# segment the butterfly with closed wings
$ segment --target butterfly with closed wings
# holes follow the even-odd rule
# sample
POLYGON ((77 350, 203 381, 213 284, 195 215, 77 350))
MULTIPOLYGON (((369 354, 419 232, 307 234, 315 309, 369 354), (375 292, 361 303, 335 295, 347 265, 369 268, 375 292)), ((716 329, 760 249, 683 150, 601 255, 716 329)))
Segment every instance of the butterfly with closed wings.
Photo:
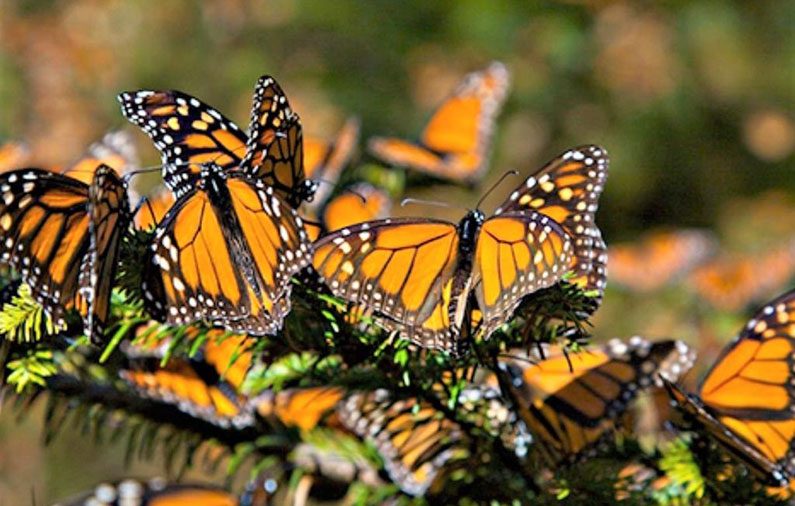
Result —
POLYGON ((21 169, 0 174, 0 242, 1 260, 20 274, 22 281, 29 285, 34 296, 58 325, 63 327, 66 312, 75 308, 82 316, 86 335, 94 342, 99 342, 109 322, 111 291, 115 274, 120 243, 130 217, 126 186, 111 167, 101 165, 93 172, 91 184, 87 184, 67 176, 37 168, 21 169))
POLYGON ((795 291, 790 291, 769 302, 755 313, 734 341, 726 348, 706 375, 695 393, 686 393, 676 383, 676 379, 663 377, 666 387, 677 406, 701 427, 709 437, 746 466, 763 482, 771 486, 788 487, 795 475, 795 375, 792 370, 795 363, 795 291))
POLYGON ((493 62, 486 69, 468 74, 449 98, 442 103, 429 120, 417 144, 400 139, 379 137, 370 139, 368 148, 376 157, 391 164, 421 171, 433 177, 471 184, 475 183, 485 174, 496 119, 507 94, 510 78, 508 70, 501 62, 493 62))
POLYGON ((384 327, 421 346, 455 352, 468 333, 475 304, 482 315, 477 331, 486 337, 507 321, 525 296, 560 281, 568 271, 576 273, 572 281, 600 297, 605 283, 604 244, 593 220, 607 173, 607 153, 597 146, 585 146, 568 151, 549 163, 519 186, 490 219, 478 210, 471 211, 457 224, 434 219, 404 218, 367 222, 330 233, 315 243, 314 268, 336 296, 374 311, 384 327))
POLYGON ((254 335, 275 334, 290 310, 291 277, 307 265, 311 256, 311 246, 295 208, 314 192, 314 183, 304 179, 301 142, 302 136, 300 120, 290 107, 284 93, 272 77, 263 75, 257 82, 248 139, 236 126, 196 99, 177 91, 140 91, 120 95, 123 113, 152 137, 163 156, 165 185, 175 193, 176 201, 155 230, 144 276, 143 289, 146 302, 154 316, 171 324, 183 324, 203 320, 217 326, 254 335))

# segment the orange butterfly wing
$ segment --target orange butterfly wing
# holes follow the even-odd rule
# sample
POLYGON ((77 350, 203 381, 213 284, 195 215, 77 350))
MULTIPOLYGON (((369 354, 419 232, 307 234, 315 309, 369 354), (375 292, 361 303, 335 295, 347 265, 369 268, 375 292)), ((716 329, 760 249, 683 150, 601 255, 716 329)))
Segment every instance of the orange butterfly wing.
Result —
POLYGON ((147 484, 130 478, 113 484, 103 483, 96 486, 94 490, 80 494, 73 498, 57 502, 62 506, 81 506, 97 504, 102 504, 108 506, 131 506, 135 505, 158 506, 239 506, 238 498, 221 488, 177 483, 168 483, 161 479, 152 479, 147 484), (108 497, 116 498, 108 503, 108 497))
POLYGON ((0 147, 0 173, 2 173, 17 169, 25 165, 30 160, 30 153, 28 147, 24 144, 20 142, 5 142, 0 147))
POLYGON ((320 182, 313 201, 309 207, 313 210, 317 210, 326 203, 333 189, 333 184, 337 183, 343 170, 348 164, 356 148, 359 136, 360 125, 357 118, 349 118, 340 130, 334 142, 330 144, 319 139, 307 137, 304 140, 304 165, 307 179, 321 179, 326 183, 320 182))
POLYGON ((788 292, 767 304, 755 314, 735 341, 726 348, 702 382, 697 395, 686 394, 672 383, 668 384, 669 392, 684 410, 694 416, 699 423, 732 454, 743 462, 763 480, 779 486, 786 486, 795 475, 795 419, 793 408, 795 404, 795 388, 793 381, 792 365, 795 360, 795 292, 788 292))
POLYGON ((147 231, 156 227, 163 219, 168 211, 174 204, 176 200, 173 194, 166 187, 161 187, 151 194, 140 207, 134 218, 134 222, 137 229, 147 231))
POLYGON ((114 131, 108 133, 99 141, 92 144, 83 157, 62 173, 88 184, 92 184, 95 172, 100 165, 106 165, 121 174, 128 173, 138 168, 138 157, 130 134, 124 131, 114 131))
POLYGON ((368 145, 369 150, 376 156, 390 163, 426 172, 435 177, 470 183, 477 181, 487 169, 487 161, 496 118, 504 102, 509 84, 509 73, 503 64, 495 62, 484 70, 467 75, 452 95, 436 110, 422 133, 419 145, 393 138, 372 138, 368 145))
POLYGON ((359 183, 350 187, 350 191, 343 192, 328 203, 323 210, 323 223, 327 231, 335 231, 356 224, 386 218, 390 213, 392 205, 389 194, 385 191, 367 183, 359 183))
POLYGON ((254 335, 272 334, 281 328, 283 318, 289 311, 290 277, 306 265, 311 257, 302 222, 292 209, 263 184, 239 177, 223 179, 217 173, 207 175, 203 185, 179 200, 156 230, 151 252, 150 269, 144 283, 144 294, 154 313, 171 324, 183 324, 203 319, 233 331, 247 332, 254 335))
POLYGON ((606 282, 607 271, 606 266, 607 260, 606 247, 595 221, 595 214, 598 207, 598 201, 607 178, 608 158, 605 150, 597 146, 583 146, 568 151, 551 161, 530 177, 512 193, 495 214, 525 210, 534 210, 549 217, 563 227, 573 240, 573 252, 570 269, 576 274, 572 281, 587 290, 596 291, 600 301, 606 282))
POLYGON ((521 417, 536 436, 552 460, 576 458, 593 449, 613 428, 639 390, 657 383, 657 373, 674 379, 692 366, 694 355, 682 342, 666 341, 653 343, 634 337, 628 344, 615 339, 602 348, 564 355, 558 347, 549 349, 543 358, 534 363, 518 359, 501 360, 500 367, 511 379, 511 392, 521 417))
POLYGON ((134 92, 125 92, 118 96, 123 115, 131 122, 137 125, 150 137, 161 154, 163 166, 163 178, 166 186, 178 196, 190 190, 202 169, 202 164, 213 163, 226 169, 230 169, 238 166, 246 152, 247 137, 237 126, 214 109, 195 98, 179 91, 163 91, 142 90, 134 92))

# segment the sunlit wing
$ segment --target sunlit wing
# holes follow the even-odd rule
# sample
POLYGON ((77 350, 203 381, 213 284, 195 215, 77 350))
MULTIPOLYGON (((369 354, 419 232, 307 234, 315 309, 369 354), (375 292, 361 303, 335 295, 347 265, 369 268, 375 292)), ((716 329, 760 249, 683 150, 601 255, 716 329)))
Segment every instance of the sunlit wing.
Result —
POLYGON ((559 225, 544 215, 527 211, 501 214, 484 222, 478 238, 474 261, 475 267, 473 277, 474 290, 483 319, 481 325, 485 337, 508 320, 523 298, 529 294, 558 282, 566 271, 572 256, 572 241, 559 225))
POLYGON ((55 173, 40 169, 30 168, 0 174, 0 247, 2 261, 12 267, 30 287, 35 297, 59 324, 63 324, 64 311, 75 309, 85 312, 87 308, 79 295, 78 284, 79 270, 90 244, 88 212, 89 187, 80 181, 55 173))
POLYGON ((677 378, 692 366, 694 355, 684 343, 676 341, 649 342, 640 338, 633 338, 627 343, 615 340, 600 348, 564 355, 560 348, 551 348, 537 361, 511 355, 500 360, 500 368, 509 375, 513 398, 522 418, 553 460, 573 459, 590 451, 616 426, 617 421, 640 390, 659 383, 656 376, 661 375, 670 378, 677 378))
POLYGON ((377 448, 384 461, 384 466, 391 479, 406 493, 412 495, 421 495, 433 487, 437 478, 457 461, 465 459, 470 455, 469 443, 465 434, 457 424, 429 405, 416 399, 393 400, 385 389, 371 392, 353 394, 346 399, 338 411, 342 423, 351 431, 370 442, 377 448))
POLYGON ((458 238, 456 226, 449 222, 417 219, 397 219, 370 222, 352 226, 325 236, 315 243, 314 267, 335 295, 353 303, 371 308, 384 317, 379 321, 388 328, 400 330, 402 336, 425 347, 448 349, 455 348, 455 330, 451 330, 451 324, 448 311, 452 282, 458 256, 458 238))
POLYGON ((173 205, 175 201, 174 195, 166 187, 161 187, 150 194, 140 206, 134 218, 134 223, 137 229, 142 230, 150 230, 156 227, 163 219, 168 211, 173 205))
POLYGON ((512 192, 507 200, 495 211, 496 215, 524 210, 533 210, 546 215, 562 226, 573 239, 573 252, 570 269, 576 274, 572 281, 587 290, 597 291, 600 301, 606 282, 607 271, 606 266, 607 260, 606 247, 595 221, 595 215, 607 176, 608 158, 605 150, 596 146, 583 146, 568 151, 548 163, 512 192))
POLYGON ((767 304, 754 315, 734 342, 727 347, 703 380, 696 395, 683 393, 677 386, 669 383, 669 392, 684 410, 692 415, 725 449, 745 463, 763 480, 773 485, 784 486, 795 476, 795 383, 791 366, 795 360, 795 292, 788 292, 767 304))
POLYGON ((485 69, 467 75, 451 96, 444 101, 431 117, 421 136, 419 145, 392 138, 372 138, 368 144, 369 150, 379 158, 389 163, 422 171, 436 177, 470 183, 478 181, 487 169, 487 164, 495 122, 506 96, 509 84, 509 74, 503 63, 495 62, 485 69))
POLYGON ((123 115, 131 122, 137 125, 150 137, 161 154, 163 166, 163 178, 166 186, 178 196, 190 191, 202 169, 201 164, 213 163, 226 169, 238 166, 246 152, 247 137, 235 124, 223 116, 218 111, 195 98, 179 91, 163 91, 142 90, 134 92, 124 92, 118 96, 123 115))
POLYGON ((95 172, 100 165, 108 166, 121 174, 126 174, 139 168, 137 153, 131 135, 125 131, 114 131, 106 133, 101 140, 90 145, 85 155, 72 165, 66 169, 63 173, 90 185, 94 179, 95 172))
POLYGON ((221 488, 207 486, 176 483, 169 483, 162 479, 152 479, 145 483, 134 479, 127 479, 112 483, 101 483, 92 490, 62 501, 57 501, 56 506, 82 506, 93 505, 116 506, 239 506, 238 498, 221 488))
POLYGON ((364 222, 387 218, 390 213, 392 205, 391 198, 387 192, 368 183, 357 183, 344 192, 332 199, 323 210, 323 223, 327 231, 333 231, 364 222))
POLYGON ((272 187, 287 202, 295 209, 305 200, 309 200, 313 197, 315 186, 304 178, 303 137, 300 119, 290 106, 285 94, 273 77, 264 75, 258 81, 255 89, 246 155, 241 164, 242 171, 272 187))
POLYGON ((311 207, 316 211, 327 201, 343 170, 348 164, 356 149, 359 136, 359 120, 355 118, 349 118, 340 130, 335 140, 331 143, 314 137, 304 137, 304 163, 306 178, 320 180, 311 207))
POLYGON ((239 177, 220 178, 217 172, 206 175, 204 188, 198 188, 178 201, 156 230, 150 254, 150 269, 144 283, 144 296, 155 314, 171 324, 182 324, 202 320, 236 331, 257 335, 270 334, 281 328, 283 318, 289 311, 290 277, 306 265, 311 256, 301 220, 291 208, 262 183, 239 177))
POLYGON ((85 334, 94 342, 100 342, 109 323, 111 291, 114 283, 118 260, 118 255, 123 235, 126 231, 130 217, 126 186, 113 169, 105 165, 101 165, 94 173, 93 181, 89 189, 88 210, 90 241, 88 251, 82 265, 79 280, 79 293, 88 306, 83 316, 85 334))
POLYGON ((318 426, 320 422, 334 410, 344 395, 345 391, 341 387, 329 386, 321 387, 295 388, 285 390, 260 397, 254 400, 256 409, 259 415, 265 419, 278 421, 280 425, 297 428, 302 431, 309 431, 318 426))
POLYGON ((646 292, 656 290, 677 280, 707 259, 716 250, 716 240, 705 231, 690 229, 656 231, 645 235, 638 241, 616 245, 609 247, 610 281, 634 291, 646 292))

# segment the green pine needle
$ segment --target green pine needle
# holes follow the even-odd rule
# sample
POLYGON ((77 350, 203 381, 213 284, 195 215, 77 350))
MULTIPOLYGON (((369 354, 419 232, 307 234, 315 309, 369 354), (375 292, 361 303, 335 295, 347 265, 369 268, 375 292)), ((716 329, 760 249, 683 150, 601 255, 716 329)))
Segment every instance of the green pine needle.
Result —
POLYGON ((0 335, 11 341, 20 342, 37 342, 45 335, 51 335, 65 328, 56 325, 41 305, 34 298, 30 287, 22 282, 10 303, 4 304, 0 315, 0 335))

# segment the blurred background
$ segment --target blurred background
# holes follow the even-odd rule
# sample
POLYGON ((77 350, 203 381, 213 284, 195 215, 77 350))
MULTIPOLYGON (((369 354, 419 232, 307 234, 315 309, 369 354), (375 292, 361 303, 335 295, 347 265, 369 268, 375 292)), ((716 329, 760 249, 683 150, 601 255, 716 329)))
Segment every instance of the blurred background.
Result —
MULTIPOLYGON (((308 134, 331 138, 349 114, 361 118, 363 141, 374 134, 416 138, 431 112, 465 74, 497 59, 508 65, 513 85, 497 126, 489 174, 479 187, 471 190, 442 184, 408 190, 412 196, 474 204, 481 192, 507 170, 516 169, 525 175, 567 148, 584 143, 599 143, 611 152, 610 174, 597 219, 610 246, 615 246, 607 299, 593 321, 596 338, 634 335, 683 338, 701 348, 699 363, 704 368, 749 315, 749 309, 786 289, 795 271, 795 2, 706 0, 659 2, 584 1, 528 2, 500 0, 418 1, 225 0, 150 2, 111 0, 0 0, 0 141, 24 141, 35 165, 66 166, 109 129, 128 128, 115 99, 118 92, 141 88, 180 89, 206 101, 242 125, 247 125, 253 85, 260 74, 272 73, 284 87, 308 134)), ((120 447, 98 447, 79 435, 59 438, 51 447, 42 447, 37 412, 18 423, 8 414, 0 419, 0 505, 48 503, 103 479, 163 472, 159 463, 123 467, 120 447)), ((150 142, 135 129, 144 166, 160 162, 150 142)), ((408 207, 395 212, 460 218, 460 211, 408 207)), ((486 210, 503 199, 507 188, 487 200, 486 210)), ((358 161, 372 164, 361 143, 358 161)))

